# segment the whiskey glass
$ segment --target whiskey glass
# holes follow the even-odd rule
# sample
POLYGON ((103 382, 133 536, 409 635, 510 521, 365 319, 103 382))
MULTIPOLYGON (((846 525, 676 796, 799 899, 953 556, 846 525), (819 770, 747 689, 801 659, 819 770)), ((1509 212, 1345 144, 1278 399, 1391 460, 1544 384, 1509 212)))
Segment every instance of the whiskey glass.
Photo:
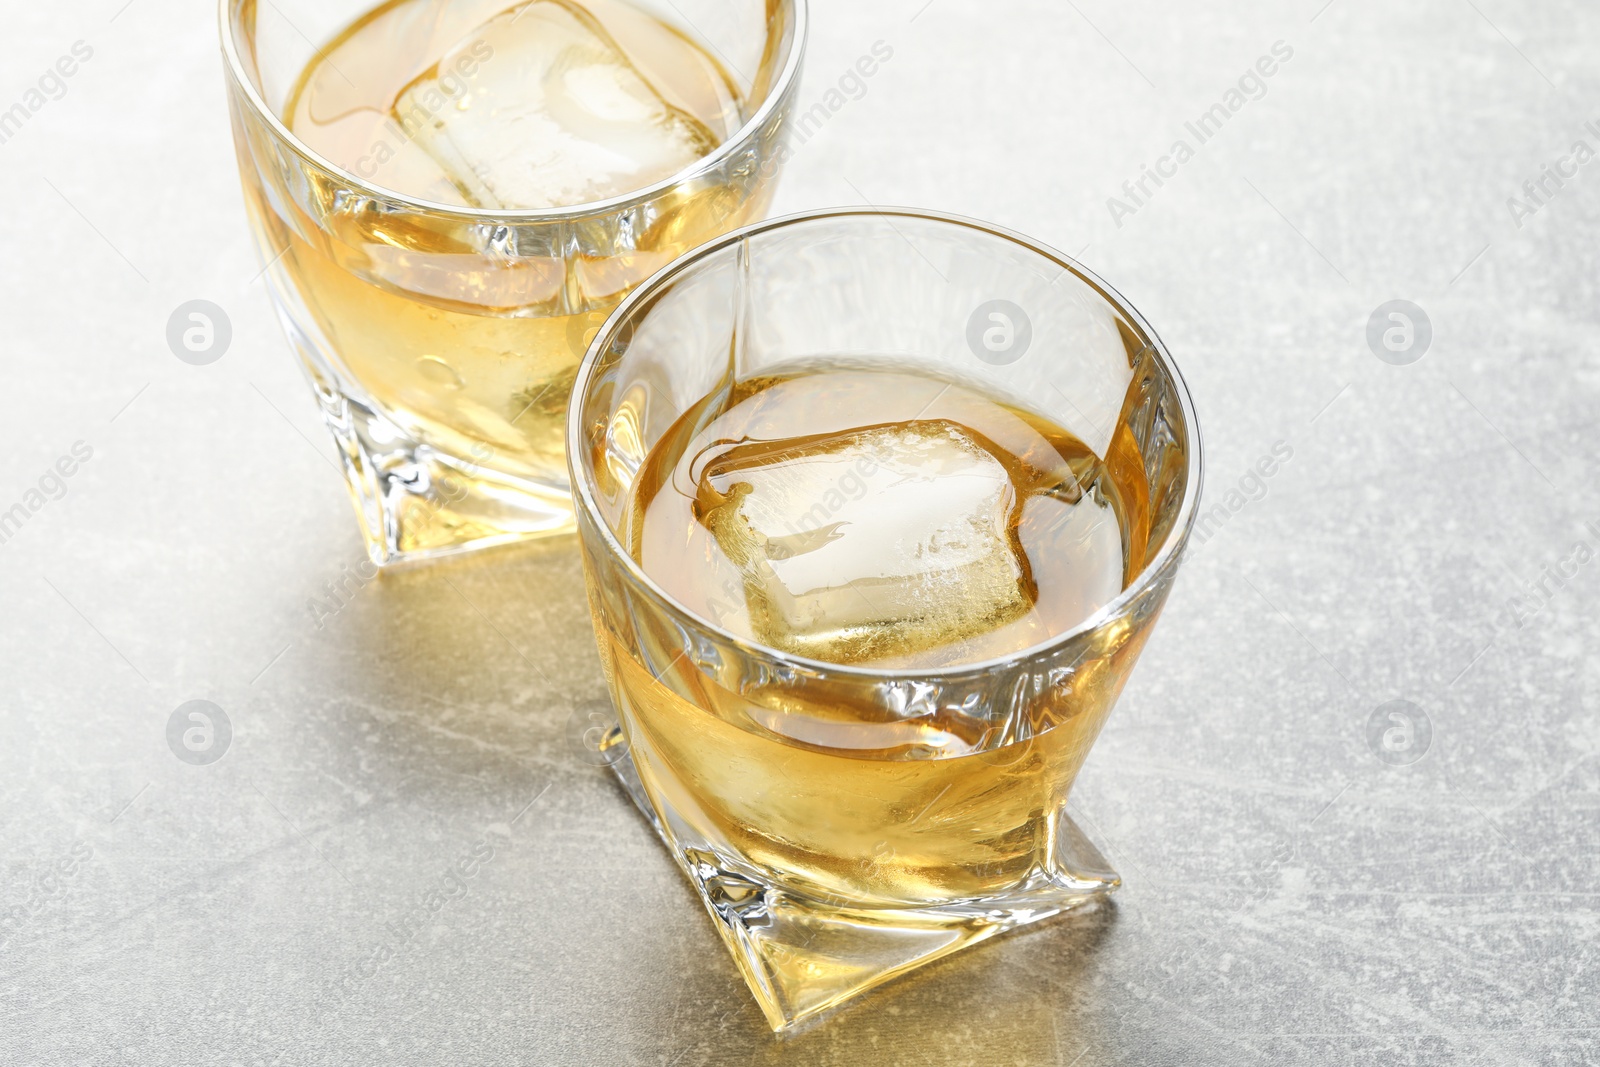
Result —
POLYGON ((1201 444, 1187 388, 1159 338, 1128 303, 1081 264, 1024 236, 971 220, 924 211, 862 208, 812 212, 750 226, 703 246, 664 269, 624 301, 598 334, 579 369, 567 444, 587 585, 603 665, 619 721, 596 745, 648 816, 697 892, 774 1030, 790 1027, 908 970, 1008 930, 1083 905, 1118 887, 1119 878, 1066 812, 1071 786, 1167 599, 1194 517, 1201 484, 1201 444), (1014 655, 931 670, 826 663, 763 646, 685 608, 632 555, 635 481, 652 447, 703 398, 818 357, 921 366, 931 378, 966 382, 1068 429, 1139 490, 1138 515, 1149 546, 1119 595, 1073 628, 1014 655))
MULTIPOLYGON (((429 201, 382 187, 318 154, 290 130, 283 116, 305 69, 339 33, 374 8, 374 0, 220 0, 221 31, 235 144, 254 238, 275 309, 335 441, 371 559, 385 565, 572 530, 573 512, 563 447, 567 404, 579 359, 604 318, 635 285, 697 243, 764 216, 786 150, 784 139, 806 35, 806 0, 630 0, 718 61, 743 102, 738 127, 712 151, 667 178, 611 199, 544 210, 484 209, 429 201)), ((450 17, 511 8, 510 0, 457 0, 450 17)))

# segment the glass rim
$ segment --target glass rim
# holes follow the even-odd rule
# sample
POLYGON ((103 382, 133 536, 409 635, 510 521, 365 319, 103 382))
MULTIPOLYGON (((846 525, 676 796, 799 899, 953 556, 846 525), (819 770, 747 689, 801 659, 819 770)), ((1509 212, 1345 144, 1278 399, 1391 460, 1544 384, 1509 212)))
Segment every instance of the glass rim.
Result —
POLYGON ((537 209, 481 209, 433 201, 399 192, 361 178, 318 153, 298 137, 268 105, 244 67, 232 29, 231 13, 247 0, 218 0, 220 38, 230 77, 241 89, 255 114, 266 121, 274 134, 304 161, 339 178, 355 190, 376 199, 396 202, 423 212, 466 220, 526 223, 569 221, 613 214, 642 205, 716 168, 762 130, 795 85, 808 39, 808 0, 784 0, 795 15, 794 40, 782 69, 760 107, 712 151, 669 176, 647 186, 608 198, 565 207, 537 209))
POLYGON ((1014 230, 961 215, 917 208, 864 206, 811 209, 747 225, 686 252, 639 284, 605 320, 581 361, 572 387, 566 440, 569 477, 577 511, 597 527, 611 556, 659 605, 730 644, 765 659, 792 664, 815 673, 885 680, 956 678, 984 674, 1049 653, 1124 616, 1132 603, 1178 566, 1196 520, 1203 481, 1203 449, 1200 430, 1189 388, 1162 340, 1138 311, 1116 290, 1070 256, 1014 230), (889 216, 935 222, 973 230, 1012 242, 1075 274, 1142 332, 1172 386, 1183 415, 1189 456, 1182 503, 1162 547, 1114 598, 1073 627, 1011 654, 944 667, 894 668, 841 664, 789 653, 731 631, 684 606, 659 586, 630 554, 602 514, 592 491, 592 479, 581 470, 579 456, 585 454, 583 407, 596 367, 617 331, 638 307, 671 281, 718 253, 759 234, 825 219, 889 216))

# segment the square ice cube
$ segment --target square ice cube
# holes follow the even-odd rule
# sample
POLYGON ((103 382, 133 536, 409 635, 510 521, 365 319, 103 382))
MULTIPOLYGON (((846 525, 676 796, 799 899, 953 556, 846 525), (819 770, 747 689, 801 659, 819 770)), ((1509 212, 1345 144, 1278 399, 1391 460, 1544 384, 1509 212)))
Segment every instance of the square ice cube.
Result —
POLYGON ((704 518, 725 554, 743 570, 753 630, 761 642, 813 658, 846 663, 918 652, 992 630, 1025 614, 1034 603, 1033 583, 1013 527, 1021 498, 1004 464, 959 426, 943 420, 923 420, 811 438, 736 446, 708 465, 701 477, 703 499, 721 501, 704 518))
POLYGON ((557 0, 533 0, 490 19, 441 58, 438 64, 405 88, 393 106, 393 116, 413 141, 442 167, 469 203, 477 207, 542 209, 596 201, 647 186, 682 169, 714 148, 718 138, 701 122, 665 101, 598 25, 557 0))

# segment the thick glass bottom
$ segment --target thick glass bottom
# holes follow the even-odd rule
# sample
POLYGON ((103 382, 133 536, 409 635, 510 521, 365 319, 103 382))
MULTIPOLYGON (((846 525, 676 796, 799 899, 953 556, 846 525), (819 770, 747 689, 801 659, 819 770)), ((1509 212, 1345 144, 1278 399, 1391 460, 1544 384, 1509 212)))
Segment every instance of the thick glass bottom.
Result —
POLYGON ((335 440, 345 477, 371 559, 381 565, 415 561, 573 531, 574 521, 569 486, 507 475, 473 458, 451 455, 413 437, 360 392, 343 382, 314 341, 280 306, 280 320, 316 395, 323 420, 335 440))
POLYGON ((773 1031, 784 1031, 825 1014, 855 997, 919 967, 1005 932, 1088 904, 1120 887, 1120 878, 1066 812, 1060 814, 1058 863, 1050 872, 1038 871, 1002 895, 923 908, 861 908, 842 901, 821 899, 788 888, 697 835, 668 805, 658 813, 647 795, 618 727, 608 740, 606 761, 690 880, 773 1031))

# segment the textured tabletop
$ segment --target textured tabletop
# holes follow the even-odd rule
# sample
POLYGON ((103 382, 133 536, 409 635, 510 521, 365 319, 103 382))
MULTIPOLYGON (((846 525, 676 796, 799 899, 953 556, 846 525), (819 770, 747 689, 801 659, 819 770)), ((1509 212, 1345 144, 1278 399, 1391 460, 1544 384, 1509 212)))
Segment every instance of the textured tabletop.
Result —
POLYGON ((1170 0, 817 0, 801 107, 819 106, 783 180, 776 210, 863 203, 934 207, 1012 226, 1080 258, 1125 294, 1165 338, 1194 391, 1208 448, 1205 531, 1075 794, 1075 809, 1126 879, 1113 904, 953 956, 785 1040, 772 1038, 696 899, 618 788, 569 741, 573 713, 604 697, 573 541, 563 540, 363 579, 358 532, 319 419, 267 305, 237 189, 212 6, 204 0, 13 4, 0 37, 0 344, 0 512, 22 506, 0 542, 0 1060, 8 1065, 372 1064, 797 1065, 1587 1064, 1600 1062, 1600 529, 1596 267, 1600 225, 1600 10, 1576 0, 1294 0, 1191 4, 1170 0), (193 367, 168 348, 168 316, 195 298, 223 307, 233 331, 223 359, 193 367), (181 760, 168 721, 192 699, 222 708, 209 764, 181 760), (851 73, 879 41, 893 52, 869 80, 851 73))

